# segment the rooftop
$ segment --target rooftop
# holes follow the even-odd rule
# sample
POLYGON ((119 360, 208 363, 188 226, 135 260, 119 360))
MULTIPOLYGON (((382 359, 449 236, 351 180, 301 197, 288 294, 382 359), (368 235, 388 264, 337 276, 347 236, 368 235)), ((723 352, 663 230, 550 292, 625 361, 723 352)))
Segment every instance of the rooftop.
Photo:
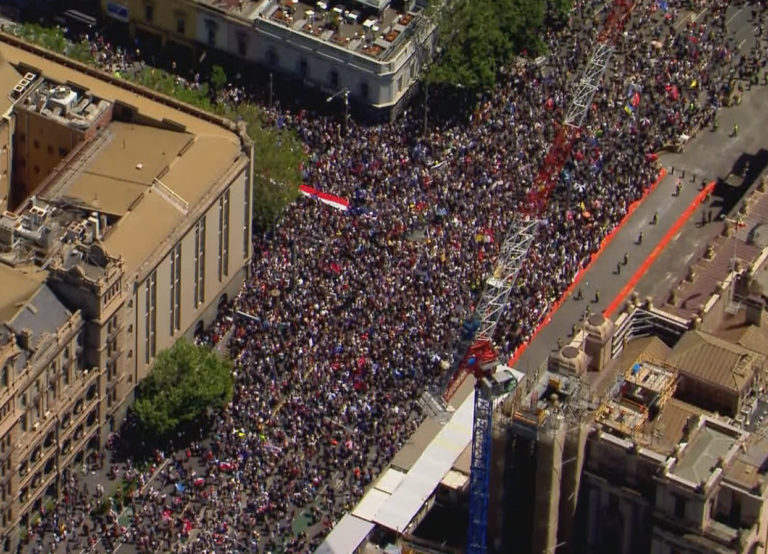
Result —
MULTIPOLYGON (((5 58, 0 51, 0 88, 4 91, 10 91, 17 86, 23 75, 14 68, 5 58)), ((0 115, 4 114, 13 106, 14 102, 10 94, 0 94, 0 115)))
POLYGON ((74 173, 67 172, 56 177, 47 189, 39 194, 42 199, 50 201, 66 201, 78 206, 118 216, 124 216, 143 193, 151 187, 154 181, 180 154, 193 140, 194 136, 188 133, 170 131, 147 126, 137 125, 114 121, 110 124, 100 139, 92 144, 84 166, 74 173))
POLYGON ((756 363, 761 356, 755 352, 698 330, 693 330, 684 334, 672 350, 668 359, 669 363, 678 368, 681 373, 732 391, 740 392, 751 383, 756 363))
POLYGON ((677 384, 677 374, 673 368, 657 363, 646 361, 635 361, 617 382, 611 394, 602 404, 598 410, 596 420, 604 429, 622 437, 638 438, 641 433, 645 432, 647 423, 653 419, 664 407, 671 398, 677 384))
MULTIPOLYGON (((90 128, 104 115, 110 107, 110 102, 96 97, 84 90, 71 86, 44 79, 41 83, 25 96, 20 104, 22 108, 45 117, 53 119, 63 125, 85 131, 90 128)), ((28 75, 35 75, 31 71, 28 75)))
POLYGON ((384 58, 390 52, 395 50, 414 27, 417 14, 412 12, 404 13, 392 8, 388 1, 369 0, 359 3, 359 7, 350 10, 344 2, 329 0, 310 1, 306 0, 266 0, 258 10, 258 16, 280 25, 357 53, 376 58, 384 58))
POLYGON ((28 344, 30 350, 34 350, 40 339, 47 333, 53 333, 65 324, 72 314, 59 300, 47 285, 41 285, 33 296, 28 300, 20 311, 9 321, 9 325, 16 334, 28 333, 28 344))
POLYGON ((141 95, 135 87, 89 69, 78 72, 11 44, 2 44, 2 50, 8 61, 43 75, 40 85, 24 98, 25 108, 59 120, 60 124, 70 126, 90 125, 96 117, 101 122, 87 140, 73 150, 38 188, 36 196, 20 207, 17 214, 0 215, 0 260, 13 265, 24 262, 63 267, 66 271, 76 264, 88 278, 98 277, 104 272, 107 259, 122 258, 127 271, 135 270, 155 252, 209 192, 242 160, 246 159, 240 137, 232 128, 190 108, 184 111, 171 102, 148 91, 141 95))
POLYGON ((45 272, 37 270, 36 268, 29 268, 29 271, 23 271, 18 268, 12 268, 0 263, 0 283, 2 283, 2 295, 0 295, 0 321, 7 321, 14 317, 17 313, 41 286, 45 279, 45 272))
POLYGON ((693 433, 693 437, 684 449, 669 473, 687 481, 697 484, 706 482, 717 467, 721 467, 735 445, 739 443, 741 436, 738 431, 734 432, 722 426, 712 424, 712 421, 707 419, 701 427, 693 433))

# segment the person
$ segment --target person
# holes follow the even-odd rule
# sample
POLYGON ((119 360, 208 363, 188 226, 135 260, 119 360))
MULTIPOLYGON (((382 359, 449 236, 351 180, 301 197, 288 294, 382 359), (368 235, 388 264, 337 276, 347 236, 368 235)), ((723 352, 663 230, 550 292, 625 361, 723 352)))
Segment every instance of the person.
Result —
POLYGON ((576 300, 580 300, 584 297, 583 296, 582 288, 580 287, 577 292, 576 296, 575 297, 576 300))
POLYGON ((595 292, 594 300, 595 302, 599 302, 600 300, 600 292, 598 288, 595 292))
POLYGON ((736 137, 738 135, 738 131, 739 129, 738 124, 734 124, 733 126, 732 137, 736 137))
POLYGON ((628 254, 625 252, 623 256, 623 265, 625 265, 625 267, 628 263, 628 254))
POLYGON ((655 211, 652 218, 652 224, 657 224, 658 220, 658 211, 655 211))
POLYGON ((713 122, 713 131, 717 131, 718 129, 718 121, 717 117, 714 117, 713 122))
POLYGON ((621 262, 617 262, 616 270, 616 274, 619 275, 621 274, 621 269, 622 265, 621 262))
POLYGON ((637 242, 638 244, 642 244, 643 238, 643 232, 641 231, 638 236, 637 242))

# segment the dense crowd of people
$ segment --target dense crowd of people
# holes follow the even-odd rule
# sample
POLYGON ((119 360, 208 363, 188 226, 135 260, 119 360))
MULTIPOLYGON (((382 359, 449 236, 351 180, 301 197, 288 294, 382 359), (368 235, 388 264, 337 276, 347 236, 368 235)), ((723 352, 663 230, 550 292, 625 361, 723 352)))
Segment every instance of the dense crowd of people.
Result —
MULTIPOLYGON (((588 60, 603 1, 577 1, 568 26, 545 36, 551 54, 544 64, 522 59, 503 70, 496 91, 479 99, 469 112, 438 120, 423 135, 421 110, 415 106, 393 123, 374 126, 350 125, 296 108, 270 107, 271 122, 297 130, 311 159, 302 170, 308 186, 348 199, 349 209, 343 212, 306 196, 291 205, 272 231, 255 236, 251 275, 243 290, 201 340, 217 343, 225 339, 237 366, 234 402, 216 418, 212 438, 175 454, 159 454, 153 479, 142 473, 143 484, 131 497, 132 519, 123 526, 112 509, 97 529, 102 546, 129 539, 140 551, 206 551, 311 552, 345 511, 350 509, 423 419, 420 398, 427 387, 442 380, 451 361, 461 325, 477 300, 513 218, 525 213, 542 221, 495 337, 502 359, 528 338, 552 302, 559 297, 600 242, 657 177, 656 153, 715 121, 717 111, 739 79, 761 73, 764 57, 761 47, 744 56, 724 25, 728 0, 639 2, 618 43, 613 63, 596 92, 545 211, 538 214, 528 194, 567 109, 574 82, 588 60), (707 11, 693 22, 682 13, 707 11)), ((41 528, 69 544, 86 545, 77 527, 86 521, 68 518, 62 529, 49 517, 41 528)), ((235 89, 220 100, 232 103, 248 96, 245 90, 235 89)), ((78 503, 93 502, 93 491, 78 496, 78 503)))

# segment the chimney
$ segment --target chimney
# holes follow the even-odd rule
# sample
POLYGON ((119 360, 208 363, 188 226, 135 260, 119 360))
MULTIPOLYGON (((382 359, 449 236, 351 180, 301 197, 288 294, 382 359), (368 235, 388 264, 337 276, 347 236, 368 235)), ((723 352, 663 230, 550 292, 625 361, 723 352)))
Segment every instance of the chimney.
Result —
POLYGON ((747 297, 744 302, 746 309, 746 323, 760 327, 761 327, 763 314, 765 310, 765 300, 760 296, 752 294, 747 297))
POLYGON ((25 350, 31 350, 30 340, 32 335, 30 329, 24 328, 19 332, 17 336, 17 340, 19 347, 25 350))
POLYGON ((614 323, 609 319, 605 318, 602 314, 597 313, 590 316, 587 321, 585 328, 587 335, 584 345, 585 352, 590 358, 588 369, 594 371, 601 371, 611 359, 611 354, 614 331, 614 323))

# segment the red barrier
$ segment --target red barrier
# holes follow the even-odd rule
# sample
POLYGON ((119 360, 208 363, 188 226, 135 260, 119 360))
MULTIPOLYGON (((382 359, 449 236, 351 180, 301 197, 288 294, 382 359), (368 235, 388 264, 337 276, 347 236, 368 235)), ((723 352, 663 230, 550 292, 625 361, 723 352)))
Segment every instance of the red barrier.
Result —
POLYGON ((518 347, 508 360, 507 365, 513 367, 530 343, 546 325, 550 323, 552 317, 557 311, 564 301, 568 298, 580 281, 583 276, 600 256, 619 230, 623 227, 638 207, 645 199, 658 185, 663 180, 667 173, 666 169, 662 167, 657 178, 645 192, 641 198, 631 204, 628 209, 627 213, 616 227, 603 239, 598 250, 591 256, 587 266, 582 269, 577 273, 572 282, 557 301, 553 305, 545 317, 539 324, 527 341, 518 347))
POLYGON ((679 231, 695 210, 715 187, 715 181, 712 181, 701 191, 678 219, 672 226, 637 270, 609 305, 603 312, 606 317, 610 317, 614 313, 621 303, 630 293, 664 249, 679 231))

